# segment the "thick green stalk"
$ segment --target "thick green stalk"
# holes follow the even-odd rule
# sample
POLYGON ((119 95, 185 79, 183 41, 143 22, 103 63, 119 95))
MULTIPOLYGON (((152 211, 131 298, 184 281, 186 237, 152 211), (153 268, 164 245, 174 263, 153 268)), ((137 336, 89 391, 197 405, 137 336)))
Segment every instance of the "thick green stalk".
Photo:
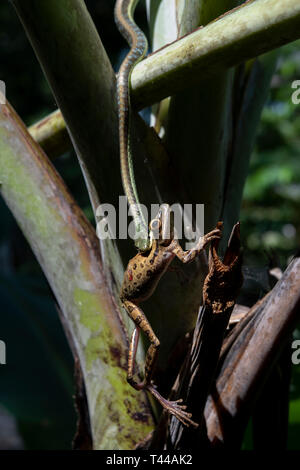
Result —
MULTIPOLYGON (((157 102, 184 89, 189 85, 198 81, 199 76, 209 78, 230 67, 238 65, 242 62, 279 47, 300 37, 300 5, 298 0, 257 0, 244 3, 241 7, 172 44, 167 46, 138 64, 132 74, 132 87, 134 104, 140 108, 157 102)), ((217 4, 220 2, 211 2, 217 4)))
POLYGON ((99 244, 94 230, 74 201, 63 182, 40 148, 30 136, 24 125, 9 105, 0 105, 0 168, 1 194, 9 207, 32 248, 46 276, 58 302, 79 356, 86 387, 94 445, 94 449, 130 449, 150 431, 153 424, 144 393, 135 391, 126 383, 126 369, 127 341, 118 313, 105 277, 99 251, 99 244))
POLYGON ((72 145, 68 134, 65 122, 59 109, 39 121, 28 128, 29 132, 36 142, 38 142, 50 159, 54 159, 70 149, 72 145))

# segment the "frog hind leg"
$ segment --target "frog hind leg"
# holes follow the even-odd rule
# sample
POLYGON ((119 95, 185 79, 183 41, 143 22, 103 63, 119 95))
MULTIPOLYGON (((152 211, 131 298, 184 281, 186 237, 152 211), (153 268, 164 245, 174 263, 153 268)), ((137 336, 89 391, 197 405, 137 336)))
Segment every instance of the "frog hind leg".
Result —
POLYGON ((191 420, 191 414, 184 411, 187 407, 181 404, 182 400, 171 401, 166 399, 157 391, 156 387, 151 381, 158 353, 160 343, 152 329, 142 310, 135 304, 129 301, 125 301, 124 305, 130 317, 134 322, 136 326, 132 335, 129 350, 128 359, 127 382, 137 390, 147 390, 153 395, 166 411, 173 415, 186 426, 192 426, 196 427, 199 425, 191 420), (145 377, 143 382, 138 383, 134 378, 134 367, 136 354, 140 333, 140 329, 146 334, 151 344, 148 349, 145 362, 145 377))
POLYGON ((128 363, 127 380, 132 386, 138 390, 144 389, 149 384, 150 384, 154 369, 160 343, 143 312, 137 305, 130 301, 125 301, 124 304, 126 310, 130 317, 134 322, 136 326, 135 330, 133 332, 131 339, 128 357, 128 363), (137 383, 134 379, 134 367, 135 359, 139 338, 140 329, 146 334, 151 344, 148 349, 145 362, 145 377, 143 382, 137 383))

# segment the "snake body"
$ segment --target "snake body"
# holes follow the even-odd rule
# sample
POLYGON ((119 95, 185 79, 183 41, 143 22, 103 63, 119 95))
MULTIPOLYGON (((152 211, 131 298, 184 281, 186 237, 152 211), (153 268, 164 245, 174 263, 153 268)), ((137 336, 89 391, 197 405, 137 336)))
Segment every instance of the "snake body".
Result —
POLYGON ((144 251, 149 248, 149 242, 147 225, 144 219, 139 200, 135 182, 130 142, 130 79, 131 73, 135 65, 145 56, 148 47, 146 38, 134 21, 133 16, 138 0, 117 0, 115 8, 115 21, 119 30, 130 46, 130 50, 120 67, 117 80, 117 89, 119 124, 120 160, 122 181, 124 190, 131 208, 136 230, 139 235, 135 243, 137 247, 140 251, 144 251))

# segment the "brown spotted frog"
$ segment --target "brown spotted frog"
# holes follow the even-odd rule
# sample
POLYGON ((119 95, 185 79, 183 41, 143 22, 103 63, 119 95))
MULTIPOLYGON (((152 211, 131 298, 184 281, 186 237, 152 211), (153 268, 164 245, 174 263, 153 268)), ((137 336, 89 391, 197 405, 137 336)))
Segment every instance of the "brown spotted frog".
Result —
POLYGON ((127 380, 136 390, 146 389, 156 398, 167 411, 187 426, 191 425, 198 426, 191 419, 191 414, 184 411, 186 407, 181 404, 182 400, 171 401, 162 397, 152 382, 152 377, 160 343, 145 315, 139 305, 151 296, 163 274, 167 271, 172 260, 176 257, 184 263, 188 263, 195 259, 211 240, 220 239, 221 231, 217 228, 200 238, 194 249, 183 251, 176 237, 168 204, 163 204, 157 216, 149 223, 151 247, 147 252, 140 252, 129 261, 124 277, 120 298, 127 312, 135 324, 129 348, 127 380), (143 382, 139 383, 133 378, 135 358, 139 339, 140 329, 145 333, 150 342, 145 361, 145 372, 143 382))

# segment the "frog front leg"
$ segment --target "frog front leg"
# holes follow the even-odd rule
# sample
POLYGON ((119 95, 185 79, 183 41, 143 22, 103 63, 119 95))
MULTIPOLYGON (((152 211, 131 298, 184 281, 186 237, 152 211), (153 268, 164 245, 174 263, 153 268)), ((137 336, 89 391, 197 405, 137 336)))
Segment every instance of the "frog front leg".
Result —
POLYGON ((180 245, 177 239, 173 239, 171 249, 174 254, 178 258, 184 263, 188 263, 194 260, 199 254, 211 241, 216 239, 220 239, 222 233, 220 229, 216 228, 202 237, 200 237, 196 246, 190 250, 184 251, 180 245))
POLYGON ((124 302, 124 306, 130 317, 134 322, 136 327, 132 334, 128 357, 127 382, 137 390, 146 389, 156 398, 166 411, 173 415, 186 426, 192 425, 197 428, 198 424, 192 421, 190 413, 185 412, 186 406, 179 403, 183 403, 181 399, 173 401, 165 399, 157 390, 155 386, 151 381, 158 353, 160 343, 151 326, 140 307, 133 302, 125 300, 124 302), (146 335, 151 343, 147 351, 145 363, 145 374, 143 382, 136 382, 134 378, 134 366, 139 337, 140 328, 146 335))

